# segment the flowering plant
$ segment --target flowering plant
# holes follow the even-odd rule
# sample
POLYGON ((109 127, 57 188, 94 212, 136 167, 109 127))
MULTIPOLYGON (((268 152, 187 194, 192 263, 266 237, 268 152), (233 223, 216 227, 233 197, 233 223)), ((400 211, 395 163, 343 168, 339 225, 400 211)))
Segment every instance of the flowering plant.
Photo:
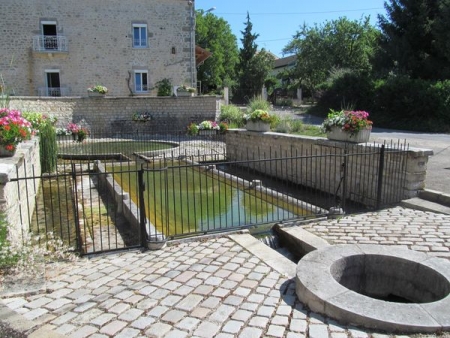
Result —
POLYGON ((67 127, 67 131, 68 131, 71 133, 68 135, 73 134, 77 134, 80 129, 80 128, 77 124, 73 123, 69 123, 67 127))
POLYGON ((327 117, 321 125, 321 129, 325 132, 331 131, 332 127, 338 127, 344 131, 349 133, 353 136, 358 132, 365 129, 371 129, 373 122, 368 119, 369 114, 365 111, 343 111, 345 110, 337 111, 331 110, 327 117))
POLYGON ((81 142, 86 139, 89 134, 89 130, 75 123, 69 123, 66 129, 66 133, 65 134, 61 133, 60 135, 73 135, 74 140, 81 142))
POLYGON ((266 111, 259 109, 257 109, 252 112, 244 115, 244 120, 247 121, 251 121, 256 122, 260 121, 264 123, 272 123, 275 119, 275 117, 266 111))
POLYGON ((207 120, 203 121, 198 125, 198 129, 201 130, 220 130, 219 124, 216 122, 214 121, 210 121, 207 120))
POLYGON ((13 152, 16 148, 17 144, 22 141, 30 139, 33 134, 32 126, 29 121, 22 117, 21 112, 17 110, 11 110, 3 107, 0 111, 0 145, 8 151, 13 152))
POLYGON ((184 92, 182 91, 186 92, 195 93, 196 91, 196 89, 195 88, 184 85, 179 87, 178 86, 177 91, 184 92))
POLYGON ((96 86, 92 86, 87 89, 89 93, 90 92, 93 92, 102 94, 106 94, 108 91, 107 87, 100 85, 94 85, 96 86))
POLYGON ((152 115, 148 112, 145 112, 141 113, 135 112, 132 116, 132 120, 135 121, 145 122, 153 119, 152 115))

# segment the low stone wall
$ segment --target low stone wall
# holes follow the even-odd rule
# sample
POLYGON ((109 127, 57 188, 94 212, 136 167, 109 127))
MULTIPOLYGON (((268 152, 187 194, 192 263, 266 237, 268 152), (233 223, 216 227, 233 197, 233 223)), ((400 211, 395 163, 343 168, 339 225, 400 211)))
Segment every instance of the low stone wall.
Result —
POLYGON ((107 97, 11 97, 9 104, 10 108, 25 111, 39 112, 53 115, 58 119, 57 127, 66 127, 69 122, 77 123, 81 122, 94 132, 98 131, 114 133, 131 133, 148 130, 153 131, 184 131, 190 122, 198 123, 204 120, 214 120, 220 112, 220 98, 213 96, 179 97, 107 97), (149 113, 153 119, 147 123, 140 123, 132 121, 132 115, 136 113, 149 113))
POLYGON ((16 181, 11 181, 16 178, 39 177, 41 173, 38 137, 31 140, 20 143, 14 156, 5 158, 0 158, 0 212, 3 213, 9 225, 9 231, 13 241, 22 241, 22 235, 28 233, 32 214, 35 207, 35 197, 39 190, 40 183, 40 179, 28 179, 16 181))
MULTIPOLYGON (((378 171, 380 164, 379 152, 381 145, 365 144, 350 146, 343 142, 336 142, 322 138, 302 136, 268 132, 252 132, 242 129, 229 130, 226 137, 227 159, 231 161, 245 161, 249 159, 257 159, 280 158, 280 161, 257 161, 247 165, 257 171, 298 184, 332 194, 339 190, 341 195, 344 190, 346 198, 368 206, 375 206, 377 202, 378 182, 378 171), (348 179, 342 183, 343 170, 346 170, 348 179), (342 165, 346 152, 348 152, 345 169, 342 165)), ((417 196, 419 191, 424 190, 428 157, 434 153, 430 150, 418 149, 409 149, 406 153, 387 147, 384 158, 384 170, 381 200, 382 205, 396 203, 402 200, 417 196)))

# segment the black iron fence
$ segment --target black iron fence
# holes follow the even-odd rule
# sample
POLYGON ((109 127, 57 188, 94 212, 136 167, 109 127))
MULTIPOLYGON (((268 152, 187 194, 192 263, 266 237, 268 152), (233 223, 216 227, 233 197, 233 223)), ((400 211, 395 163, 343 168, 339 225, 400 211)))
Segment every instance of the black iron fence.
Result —
POLYGON ((34 200, 20 205, 34 205, 29 211, 30 230, 34 233, 44 235, 52 231, 82 254, 95 253, 149 245, 176 238, 257 226, 326 215, 330 209, 354 212, 377 208, 401 200, 408 150, 403 146, 346 147, 341 150, 327 151, 297 149, 286 155, 270 148, 255 154, 242 147, 240 160, 228 161, 222 134, 190 137, 180 134, 161 135, 142 133, 138 135, 121 134, 111 138, 98 138, 93 134, 81 143, 68 138, 59 141, 60 158, 57 173, 40 175, 41 185, 35 185, 36 177, 20 177, 14 180, 27 182, 28 189, 34 190, 34 200), (154 143, 168 147, 154 149, 149 146, 154 143))

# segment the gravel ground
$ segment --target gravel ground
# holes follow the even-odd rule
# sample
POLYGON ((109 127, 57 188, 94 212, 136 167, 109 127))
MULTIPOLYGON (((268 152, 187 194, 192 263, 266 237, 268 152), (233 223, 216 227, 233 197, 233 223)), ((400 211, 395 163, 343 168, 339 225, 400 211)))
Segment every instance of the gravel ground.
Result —
POLYGON ((24 333, 18 332, 12 329, 4 323, 0 321, 0 337, 5 338, 25 338, 28 336, 24 333))

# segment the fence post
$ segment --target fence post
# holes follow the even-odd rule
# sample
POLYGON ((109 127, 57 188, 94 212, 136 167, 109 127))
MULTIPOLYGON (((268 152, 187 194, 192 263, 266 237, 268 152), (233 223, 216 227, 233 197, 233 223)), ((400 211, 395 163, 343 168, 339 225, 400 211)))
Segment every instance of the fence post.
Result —
POLYGON ((141 245, 145 250, 147 247, 146 224, 145 202, 144 195, 145 188, 144 175, 144 167, 143 169, 144 164, 141 164, 141 168, 138 172, 138 183, 139 203, 140 223, 140 227, 139 236, 141 245))
POLYGON ((380 154, 379 162, 378 175, 377 200, 376 198, 376 208, 378 211, 381 207, 382 191, 383 178, 384 166, 384 162, 385 146, 384 143, 381 147, 380 154))
POLYGON ((79 219, 78 206, 77 184, 76 181, 76 165, 75 163, 71 163, 71 172, 72 182, 73 198, 72 198, 74 214, 74 218, 76 234, 76 251, 80 252, 81 254, 82 249, 82 245, 81 232, 79 219))

